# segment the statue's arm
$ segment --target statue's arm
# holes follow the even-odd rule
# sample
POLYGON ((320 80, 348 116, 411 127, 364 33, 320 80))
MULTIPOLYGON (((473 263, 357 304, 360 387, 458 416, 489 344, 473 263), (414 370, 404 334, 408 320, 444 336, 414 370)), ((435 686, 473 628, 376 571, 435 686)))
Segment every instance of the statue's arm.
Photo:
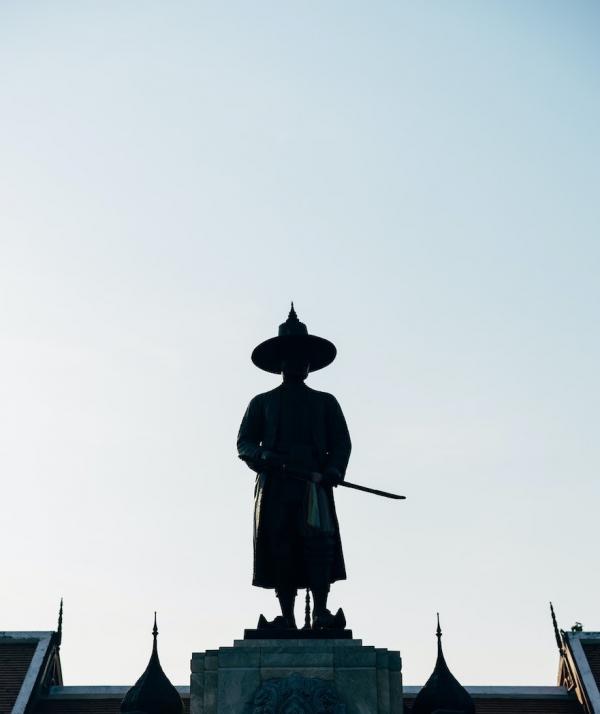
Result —
POLYGON ((237 446, 238 454, 241 458, 248 459, 255 462, 261 459, 262 451, 261 444, 263 436, 263 425, 264 415, 262 407, 256 396, 250 403, 243 417, 238 434, 237 441, 237 446))
POLYGON ((340 406, 335 397, 329 395, 330 398, 328 406, 326 423, 328 432, 327 436, 328 450, 328 458, 326 471, 333 472, 339 480, 343 479, 346 471, 351 451, 351 440, 346 421, 340 406))

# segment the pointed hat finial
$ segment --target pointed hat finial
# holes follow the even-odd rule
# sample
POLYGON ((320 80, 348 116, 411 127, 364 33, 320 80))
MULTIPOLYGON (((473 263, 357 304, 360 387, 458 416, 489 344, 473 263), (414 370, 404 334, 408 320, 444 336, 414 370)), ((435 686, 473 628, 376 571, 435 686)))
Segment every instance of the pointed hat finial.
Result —
POLYGON ((279 336, 286 335, 299 335, 308 336, 308 331, 306 325, 300 321, 294 307, 294 302, 291 300, 291 307, 286 321, 279 326, 279 336))

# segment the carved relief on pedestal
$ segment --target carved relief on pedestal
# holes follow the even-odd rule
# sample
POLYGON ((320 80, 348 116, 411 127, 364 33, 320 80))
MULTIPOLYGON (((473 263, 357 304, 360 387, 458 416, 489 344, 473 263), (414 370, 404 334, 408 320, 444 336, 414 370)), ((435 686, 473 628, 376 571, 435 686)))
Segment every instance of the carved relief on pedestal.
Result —
POLYGON ((251 714, 346 714, 346 708, 333 686, 327 681, 317 678, 307 678, 295 673, 287 677, 265 681, 256 692, 251 709, 251 714))

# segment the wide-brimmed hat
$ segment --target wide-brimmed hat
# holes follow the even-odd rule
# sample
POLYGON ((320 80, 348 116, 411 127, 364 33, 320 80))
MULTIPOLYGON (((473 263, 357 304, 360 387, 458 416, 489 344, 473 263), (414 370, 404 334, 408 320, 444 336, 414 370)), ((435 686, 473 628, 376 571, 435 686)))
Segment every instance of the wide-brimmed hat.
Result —
POLYGON ((299 321, 292 302, 290 313, 286 321, 279 326, 278 335, 263 342, 254 349, 251 356, 252 362, 259 368, 271 373, 280 374, 282 361, 293 357, 306 358, 309 364, 309 371, 313 372, 327 366, 335 359, 337 351, 333 343, 324 338, 309 334, 306 325, 299 321))

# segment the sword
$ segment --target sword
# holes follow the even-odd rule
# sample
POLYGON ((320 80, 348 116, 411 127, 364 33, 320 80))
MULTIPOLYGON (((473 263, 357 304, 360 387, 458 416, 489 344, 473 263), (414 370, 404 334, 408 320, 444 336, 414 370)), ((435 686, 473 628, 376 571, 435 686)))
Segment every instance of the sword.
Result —
POLYGON ((398 500, 405 500, 407 496, 400 495, 385 491, 376 489, 345 481, 341 481, 338 485, 349 488, 376 495, 387 498, 398 500))
MULTIPOLYGON (((309 482, 314 482, 311 471, 290 465, 284 463, 278 466, 270 465, 265 461, 259 461, 243 456, 238 457, 242 460, 254 470, 258 472, 277 472, 301 480, 309 482)), ((400 495, 352 483, 344 480, 338 483, 339 486, 357 490, 379 496, 396 500, 406 500, 405 496, 400 495)))

